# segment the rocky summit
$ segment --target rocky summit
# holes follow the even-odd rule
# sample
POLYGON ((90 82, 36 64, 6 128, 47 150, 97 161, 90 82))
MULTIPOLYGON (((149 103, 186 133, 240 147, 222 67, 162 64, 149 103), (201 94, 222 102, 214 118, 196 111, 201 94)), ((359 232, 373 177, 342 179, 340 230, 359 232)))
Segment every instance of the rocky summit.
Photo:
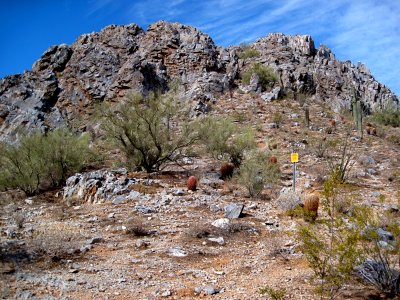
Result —
MULTIPOLYGON (((389 88, 375 80, 365 65, 339 61, 328 47, 322 45, 316 49, 312 37, 308 35, 299 35, 291 36, 278 33, 270 34, 248 46, 256 50, 259 55, 251 58, 240 58, 241 46, 232 46, 225 48, 217 46, 209 36, 192 27, 180 24, 161 21, 149 26, 146 31, 134 24, 121 26, 111 25, 98 32, 82 35, 71 45, 51 46, 33 66, 31 71, 6 77, 0 80, 0 139, 4 141, 15 141, 16 129, 22 126, 29 131, 36 130, 44 131, 70 123, 76 116, 88 113, 95 102, 104 101, 117 101, 125 96, 128 91, 135 90, 145 93, 155 89, 166 89, 170 80, 179 80, 185 88, 183 92, 188 99, 194 99, 196 109, 202 112, 206 111, 208 102, 217 100, 219 95, 238 87, 240 73, 252 63, 260 63, 273 69, 279 78, 274 85, 260 96, 266 101, 294 93, 305 93, 328 103, 337 110, 343 107, 350 108, 351 100, 354 90, 360 96, 366 109, 372 111, 389 103, 399 104, 399 99, 389 88)), ((263 92, 255 86, 249 88, 258 94, 263 92)))

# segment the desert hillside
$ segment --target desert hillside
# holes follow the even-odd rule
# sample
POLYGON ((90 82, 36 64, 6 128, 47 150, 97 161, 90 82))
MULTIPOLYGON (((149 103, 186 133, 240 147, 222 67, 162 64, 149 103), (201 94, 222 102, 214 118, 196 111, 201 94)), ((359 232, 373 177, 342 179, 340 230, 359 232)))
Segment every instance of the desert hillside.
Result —
POLYGON ((73 44, 50 47, 28 72, 0 79, 0 165, 2 169, 0 177, 0 295, 5 299, 394 299, 400 295, 399 237, 400 135, 399 98, 372 76, 365 65, 338 61, 327 46, 315 47, 312 37, 305 35, 287 36, 275 33, 259 39, 252 44, 223 48, 216 45, 209 36, 189 26, 161 21, 144 30, 136 25, 108 26, 100 32, 80 36, 73 44), (298 153, 294 187, 291 153, 298 153), (69 128, 67 134, 59 128, 69 128))

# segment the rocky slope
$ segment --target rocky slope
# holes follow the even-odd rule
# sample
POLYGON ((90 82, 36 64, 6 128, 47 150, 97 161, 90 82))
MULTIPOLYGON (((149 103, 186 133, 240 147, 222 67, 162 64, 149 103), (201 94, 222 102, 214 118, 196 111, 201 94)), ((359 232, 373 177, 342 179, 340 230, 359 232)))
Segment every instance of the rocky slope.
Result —
MULTIPOLYGON (((198 101, 196 108, 203 111, 207 109, 207 102, 216 99, 218 95, 237 87, 240 72, 251 63, 259 62, 272 67, 280 78, 273 88, 274 93, 281 96, 293 91, 311 94, 316 98, 330 103, 335 108, 350 107, 353 86, 369 110, 392 102, 399 105, 399 98, 384 85, 376 81, 365 66, 361 64, 355 66, 350 61, 342 62, 337 60, 329 48, 322 46, 315 48, 312 38, 307 35, 286 36, 282 34, 271 34, 255 42, 250 46, 261 52, 259 57, 247 59, 239 59, 238 54, 240 48, 235 46, 226 48, 216 46, 210 37, 194 28, 180 24, 161 21, 152 25, 145 31, 135 24, 120 26, 111 25, 96 33, 82 35, 71 45, 51 46, 33 66, 31 71, 16 75, 6 77, 0 80, 0 140, 15 140, 16 130, 20 125, 30 130, 39 130, 44 131, 70 122, 79 114, 87 113, 93 103, 106 100, 117 101, 132 89, 144 92, 157 88, 165 89, 169 81, 177 79, 182 83, 183 91, 188 98, 198 101)), ((270 99, 270 95, 265 95, 264 99, 270 99)))
MULTIPOLYGON (((282 172, 282 179, 277 186, 267 186, 258 198, 249 198, 244 188, 233 181, 219 179, 219 162, 206 157, 188 160, 185 169, 170 166, 168 170, 150 175, 139 172, 129 172, 123 168, 91 171, 73 175, 62 190, 49 192, 30 198, 15 192, 0 192, 0 299, 186 299, 258 299, 267 300, 272 298, 259 292, 263 288, 286 289, 284 299, 322 299, 315 291, 319 281, 315 279, 295 233, 304 222, 301 217, 292 217, 287 214, 280 195, 291 190, 292 179, 290 154, 294 141, 298 147, 299 159, 296 189, 302 197, 322 190, 321 180, 329 171, 325 158, 318 157, 319 142, 326 139, 339 141, 345 138, 351 117, 338 118, 332 131, 327 132, 335 113, 320 103, 310 103, 311 127, 302 126, 303 111, 298 101, 287 99, 267 103, 257 96, 236 90, 230 95, 223 95, 212 113, 223 116, 240 112, 238 119, 257 128, 259 147, 267 148, 266 140, 277 145, 273 151, 282 172), (186 181, 190 175, 198 176, 199 182, 197 191, 187 191, 186 181), (277 113, 282 115, 280 126, 269 126, 277 113)), ((390 139, 390 135, 400 136, 400 128, 385 128, 385 135, 366 135, 361 142, 356 137, 356 131, 352 131, 350 140, 352 159, 348 183, 338 189, 337 200, 346 219, 350 218, 355 205, 363 205, 398 220, 399 210, 400 148, 390 139)), ((352 278, 335 299, 380 299, 379 294, 352 278)), ((318 233, 328 221, 327 209, 322 198, 317 223, 312 225, 318 233)))

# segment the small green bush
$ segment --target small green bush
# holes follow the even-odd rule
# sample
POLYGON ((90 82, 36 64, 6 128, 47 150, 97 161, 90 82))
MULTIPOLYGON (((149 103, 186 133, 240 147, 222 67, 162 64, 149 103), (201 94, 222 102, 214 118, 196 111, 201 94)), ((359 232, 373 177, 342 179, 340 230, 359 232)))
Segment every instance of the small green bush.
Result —
POLYGON ((268 287, 261 288, 259 292, 263 295, 263 294, 267 294, 272 300, 283 300, 286 294, 286 289, 282 288, 275 289, 267 286, 268 287))
POLYGON ((58 129, 44 135, 37 133, 30 136, 23 136, 19 144, 15 145, 4 144, 0 145, 0 167, 2 171, 0 175, 0 188, 5 189, 13 189, 18 188, 24 191, 28 195, 32 195, 37 193, 42 189, 53 187, 57 187, 63 184, 68 176, 81 170, 85 164, 91 157, 89 147, 89 136, 86 134, 82 135, 73 133, 66 129, 58 129))
POLYGON ((275 183, 279 180, 280 176, 280 172, 278 164, 269 162, 270 154, 264 151, 258 150, 253 150, 249 155, 242 163, 238 172, 235 177, 238 182, 246 187, 250 197, 254 197, 260 194, 266 183, 275 183))
MULTIPOLYGON (((336 179, 343 183, 348 179, 349 174, 352 167, 355 163, 354 156, 355 154, 348 139, 348 135, 345 138, 337 148, 338 149, 333 149, 332 154, 327 157, 327 161, 330 174, 336 176, 336 179)), ((336 145, 333 141, 331 145, 336 145)))
POLYGON ((361 259, 362 253, 357 244, 360 235, 358 228, 348 226, 342 217, 336 213, 336 205, 338 189, 340 186, 340 181, 334 174, 325 182, 322 194, 324 198, 324 207, 329 217, 327 221, 320 224, 319 228, 315 225, 300 225, 298 231, 298 237, 301 243, 301 249, 305 256, 318 281, 317 291, 328 299, 334 299, 353 273, 354 268, 361 259))
POLYGON ((258 75, 260 83, 263 89, 267 89, 266 88, 274 85, 277 80, 277 77, 273 70, 269 67, 267 67, 259 63, 257 63, 252 65, 249 69, 245 70, 241 75, 242 82, 245 84, 250 84, 250 80, 253 74, 254 74, 258 75))
POLYGON ((250 47, 252 46, 248 45, 247 45, 243 44, 245 45, 240 45, 240 50, 238 54, 238 57, 241 59, 253 58, 260 57, 260 52, 257 50, 250 47))
POLYGON ((232 119, 228 118, 212 117, 207 117, 199 123, 199 134, 201 142, 205 145, 206 151, 211 154, 213 158, 220 160, 229 160, 235 167, 239 167, 244 157, 244 153, 249 150, 254 149, 256 146, 254 130, 248 126, 240 126, 234 123, 232 119))
POLYGON ((399 127, 400 125, 400 111, 397 107, 390 106, 383 108, 373 113, 373 120, 378 123, 381 124, 394 127, 399 127))

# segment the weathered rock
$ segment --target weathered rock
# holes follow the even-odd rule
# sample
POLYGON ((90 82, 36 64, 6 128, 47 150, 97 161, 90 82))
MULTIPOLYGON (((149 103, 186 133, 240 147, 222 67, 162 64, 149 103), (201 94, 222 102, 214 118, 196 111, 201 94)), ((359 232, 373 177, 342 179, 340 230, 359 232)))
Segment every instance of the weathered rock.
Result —
POLYGON ((225 243, 225 241, 223 237, 218 237, 216 238, 212 237, 207 239, 211 242, 214 242, 220 245, 224 245, 225 243))
POLYGON ((186 251, 185 251, 179 247, 175 247, 177 248, 172 248, 168 251, 170 256, 179 257, 186 257, 188 255, 186 251))
POLYGON ((276 87, 270 92, 266 92, 262 94, 261 93, 261 98, 266 101, 268 102, 279 99, 282 93, 281 87, 276 87))
POLYGON ((378 228, 377 231, 377 233, 381 241, 387 242, 391 242, 394 241, 394 235, 391 233, 381 228, 378 228))
POLYGON ((130 200, 136 199, 142 195, 138 192, 129 190, 129 186, 138 182, 138 180, 126 177, 127 171, 123 169, 111 170, 99 170, 82 174, 78 173, 70 177, 66 181, 66 186, 64 187, 63 196, 64 200, 68 201, 72 201, 76 200, 88 202, 99 203, 106 201, 110 201, 114 204, 120 204, 130 200))
POLYGON ((99 243, 104 242, 104 238, 102 237, 94 237, 88 241, 87 244, 90 245, 91 245, 99 243))
POLYGON ((230 224, 230 220, 227 218, 221 218, 223 219, 218 219, 211 223, 212 226, 225 229, 226 228, 228 228, 230 224))
POLYGON ((143 214, 150 214, 155 212, 155 210, 149 207, 148 207, 141 205, 136 205, 135 208, 135 210, 143 214))
POLYGON ((217 294, 221 291, 220 290, 211 285, 208 285, 204 287, 203 288, 202 290, 208 295, 212 295, 217 294))
POLYGON ((230 219, 239 218, 244 208, 244 206, 245 205, 241 204, 230 203, 229 205, 225 206, 224 211, 225 212, 224 217, 230 219))
MULTIPOLYGON (((178 80, 182 83, 180 92, 183 97, 194 100, 194 109, 201 113, 208 111, 210 103, 215 101, 218 95, 227 91, 237 84, 238 74, 254 62, 243 60, 237 58, 237 46, 225 48, 217 47, 209 36, 192 27, 176 23, 161 21, 149 26, 146 32, 135 24, 120 26, 114 25, 108 26, 99 32, 82 35, 71 45, 51 46, 33 66, 31 71, 27 71, 23 74, 8 76, 0 80, 0 140, 12 142, 18 139, 17 128, 22 126, 29 132, 46 130, 63 126, 78 116, 85 118, 95 102, 112 100, 117 101, 123 98, 130 89, 145 93, 155 89, 166 90, 168 81, 172 79, 178 80)), ((399 99, 385 85, 378 83, 363 64, 354 65, 350 61, 342 62, 337 60, 330 49, 322 45, 317 49, 312 38, 308 35, 287 36, 283 34, 274 33, 258 40, 251 46, 261 54, 256 61, 273 69, 278 77, 277 83, 261 96, 268 102, 292 91, 310 94, 313 98, 328 102, 334 109, 350 108, 353 87, 364 103, 367 110, 373 110, 391 103, 399 105, 399 99)), ((249 91, 260 92, 259 78, 253 74, 249 91)), ((85 129, 89 130, 93 125, 89 122, 85 129)))

